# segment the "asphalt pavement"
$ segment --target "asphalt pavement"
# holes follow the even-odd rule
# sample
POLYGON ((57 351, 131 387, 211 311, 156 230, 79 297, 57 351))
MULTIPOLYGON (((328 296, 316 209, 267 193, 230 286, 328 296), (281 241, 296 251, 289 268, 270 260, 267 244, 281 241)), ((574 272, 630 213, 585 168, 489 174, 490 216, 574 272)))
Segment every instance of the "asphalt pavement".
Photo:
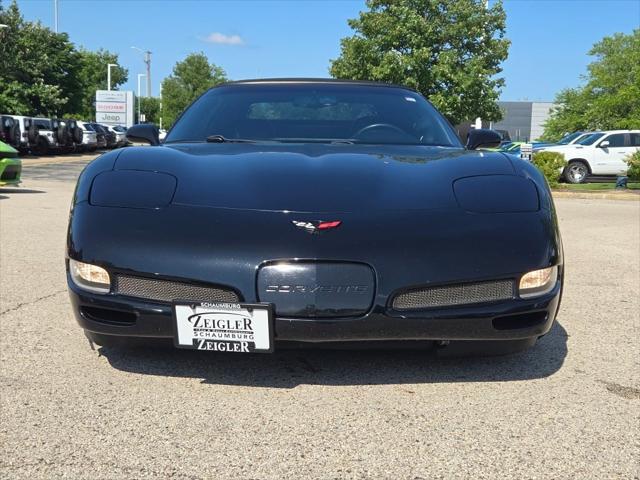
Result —
POLYGON ((558 320, 552 331, 527 352, 504 357, 440 359, 421 351, 280 351, 270 355, 238 355, 188 351, 91 349, 72 315, 66 290, 63 258, 66 227, 75 178, 88 160, 75 158, 54 164, 25 162, 22 187, 0 190, 0 478, 137 478, 250 478, 529 479, 565 478, 640 479, 640 202, 558 198, 556 202, 566 253, 566 288, 558 320))

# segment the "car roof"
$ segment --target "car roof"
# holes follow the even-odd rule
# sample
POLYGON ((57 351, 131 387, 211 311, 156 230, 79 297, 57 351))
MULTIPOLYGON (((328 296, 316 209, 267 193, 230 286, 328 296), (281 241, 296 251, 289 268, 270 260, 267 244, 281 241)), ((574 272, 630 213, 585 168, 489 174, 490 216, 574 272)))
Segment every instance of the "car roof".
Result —
POLYGON ((273 78, 251 79, 246 79, 226 82, 216 86, 246 85, 247 84, 279 84, 286 83, 309 84, 342 84, 368 86, 394 88, 399 88, 414 91, 416 91, 412 88, 404 85, 375 81, 327 78, 283 78, 273 78))
POLYGON ((636 133, 640 132, 640 130, 633 130, 627 129, 625 130, 604 130, 596 132, 592 132, 595 133, 613 134, 616 133, 636 133))

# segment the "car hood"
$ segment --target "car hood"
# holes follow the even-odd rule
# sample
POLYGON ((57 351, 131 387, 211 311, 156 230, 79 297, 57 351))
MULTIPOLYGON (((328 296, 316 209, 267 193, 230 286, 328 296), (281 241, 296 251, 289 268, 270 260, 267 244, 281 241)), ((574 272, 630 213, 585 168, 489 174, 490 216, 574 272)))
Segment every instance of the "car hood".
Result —
POLYGON ((249 210, 316 212, 348 212, 369 210, 395 210, 457 208, 452 186, 455 180, 464 177, 487 175, 515 175, 514 166, 505 155, 491 152, 472 152, 457 148, 410 146, 382 146, 307 144, 178 144, 169 146, 129 148, 123 151, 116 161, 114 169, 160 172, 174 176, 178 180, 171 204, 249 210))
POLYGON ((249 301, 256 301, 256 270, 266 262, 284 259, 318 259, 371 265, 376 273, 376 290, 385 297, 400 287, 474 279, 499 278, 555 264, 561 248, 554 214, 542 174, 531 164, 499 153, 423 147, 371 147, 356 145, 263 145, 215 144, 127 148, 108 152, 90 163, 81 174, 76 191, 68 242, 69 257, 121 272, 143 272, 213 284, 232 285, 249 301), (341 221, 340 227, 312 235, 300 222, 341 221), (527 186, 540 196, 541 208, 517 208, 526 196, 527 186), (496 191, 507 190, 500 198, 507 204, 492 209, 496 191), (168 201, 149 202, 149 196, 164 195, 169 185, 168 201), (464 209, 458 201, 470 203, 478 208, 464 209))

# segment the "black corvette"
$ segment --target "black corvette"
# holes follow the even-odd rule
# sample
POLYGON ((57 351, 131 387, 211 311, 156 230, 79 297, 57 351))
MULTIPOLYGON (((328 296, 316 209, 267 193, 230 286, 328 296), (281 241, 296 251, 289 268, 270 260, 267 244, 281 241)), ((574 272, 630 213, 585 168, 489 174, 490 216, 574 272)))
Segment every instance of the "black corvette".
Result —
POLYGON ((529 163, 501 153, 475 149, 497 145, 501 139, 492 131, 472 130, 465 148, 445 119, 420 94, 401 86, 329 80, 261 80, 229 83, 210 89, 187 109, 160 145, 155 127, 141 124, 127 130, 129 141, 153 145, 114 150, 99 157, 87 166, 78 180, 70 218, 67 249, 68 286, 75 315, 90 340, 101 345, 172 341, 176 347, 232 352, 269 352, 281 346, 377 341, 418 341, 430 345, 479 345, 487 352, 514 351, 531 345, 551 328, 560 302, 563 278, 563 251, 553 203, 545 178, 529 163))

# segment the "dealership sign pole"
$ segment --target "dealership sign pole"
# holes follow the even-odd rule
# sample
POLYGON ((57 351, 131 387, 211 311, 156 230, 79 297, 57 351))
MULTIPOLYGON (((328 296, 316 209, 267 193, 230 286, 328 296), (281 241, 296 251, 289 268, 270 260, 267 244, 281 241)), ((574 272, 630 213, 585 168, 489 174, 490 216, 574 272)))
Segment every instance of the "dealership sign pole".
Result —
POLYGON ((108 69, 107 90, 110 91, 111 91, 111 69, 112 67, 116 67, 119 65, 110 63, 107 65, 108 69))

